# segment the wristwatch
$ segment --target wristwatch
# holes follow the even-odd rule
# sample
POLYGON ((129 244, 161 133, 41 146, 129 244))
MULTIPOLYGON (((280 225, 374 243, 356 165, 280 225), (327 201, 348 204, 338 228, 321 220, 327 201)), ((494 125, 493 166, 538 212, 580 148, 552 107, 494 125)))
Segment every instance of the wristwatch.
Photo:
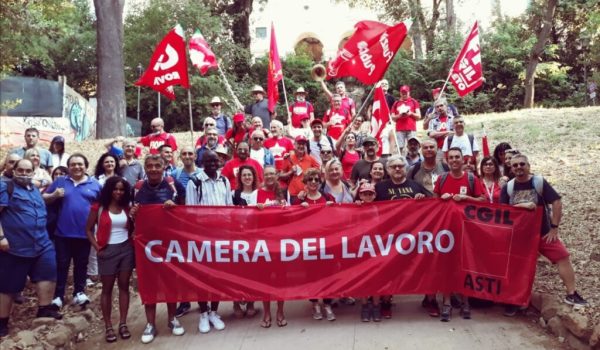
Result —
POLYGON ((557 224, 552 224, 551 222, 550 227, 553 228, 557 228, 560 226, 557 224))

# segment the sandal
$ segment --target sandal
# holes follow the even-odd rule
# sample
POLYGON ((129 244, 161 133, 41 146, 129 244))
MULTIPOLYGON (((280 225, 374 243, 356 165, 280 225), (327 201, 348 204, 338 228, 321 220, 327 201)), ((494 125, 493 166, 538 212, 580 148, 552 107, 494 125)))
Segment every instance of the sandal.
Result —
POLYGON ((268 319, 269 320, 263 319, 260 324, 261 327, 264 328, 270 328, 271 326, 271 321, 272 320, 268 319))
POLYGON ((126 324, 125 323, 121 323, 120 325, 119 323, 119 329, 118 329, 120 337, 123 339, 128 339, 131 337, 131 333, 130 333, 126 324))
POLYGON ((112 327, 107 327, 105 331, 105 338, 106 342, 111 343, 115 342, 117 341, 117 337, 112 327))
POLYGON ((287 320, 283 317, 281 318, 277 318, 277 323, 278 327, 283 327, 287 326, 287 320))

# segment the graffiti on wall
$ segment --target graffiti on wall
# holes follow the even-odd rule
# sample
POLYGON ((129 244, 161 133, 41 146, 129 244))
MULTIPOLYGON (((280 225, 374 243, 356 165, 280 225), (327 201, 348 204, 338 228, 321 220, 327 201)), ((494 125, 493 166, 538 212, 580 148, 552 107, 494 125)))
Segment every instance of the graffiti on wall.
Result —
POLYGON ((81 141, 90 138, 95 138, 96 130, 96 108, 84 98, 68 86, 66 86, 64 92, 63 113, 63 117, 68 120, 73 131, 75 141, 81 141))

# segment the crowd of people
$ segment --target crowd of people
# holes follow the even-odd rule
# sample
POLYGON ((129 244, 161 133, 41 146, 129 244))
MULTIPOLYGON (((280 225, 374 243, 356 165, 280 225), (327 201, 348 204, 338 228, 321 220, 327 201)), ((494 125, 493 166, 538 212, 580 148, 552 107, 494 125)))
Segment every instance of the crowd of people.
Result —
MULTIPOLYGON (((566 289, 565 303, 582 307, 588 303, 576 291, 575 276, 568 252, 559 237, 562 208, 560 196, 542 176, 532 174, 528 157, 504 142, 496 146, 492 155, 481 157, 478 138, 466 131, 465 121, 454 106, 449 105, 438 89, 433 91, 433 105, 424 113, 423 126, 427 137, 417 138, 417 122, 421 120, 421 104, 410 96, 410 86, 401 86, 398 101, 388 92, 389 82, 381 81, 392 113, 379 141, 371 135, 369 117, 356 114, 356 103, 347 95, 343 82, 337 82, 335 94, 322 85, 331 102, 331 107, 322 118, 316 118, 304 88, 298 88, 285 125, 266 109, 265 92, 259 85, 251 90, 256 101, 232 117, 223 113, 221 98, 211 98, 211 115, 203 119, 203 131, 193 147, 179 147, 175 135, 165 132, 163 119, 155 118, 151 123, 153 132, 134 141, 119 137, 109 142, 92 170, 87 155, 80 153, 67 154, 63 136, 54 137, 48 150, 38 146, 39 132, 34 127, 24 131, 25 146, 12 149, 4 160, 0 185, 0 300, 0 338, 8 334, 9 317, 13 303, 19 303, 28 278, 36 287, 39 306, 36 317, 62 318, 61 311, 66 302, 81 306, 91 303, 85 289, 96 281, 103 285, 100 302, 107 343, 131 337, 127 322, 130 295, 129 286, 135 262, 132 240, 138 209, 143 204, 162 204, 166 210, 176 205, 225 206, 252 206, 256 207, 296 205, 306 207, 319 204, 352 203, 368 206, 370 202, 437 197, 443 200, 501 203, 529 209, 544 208, 540 234, 539 252, 555 264, 566 289), (114 282, 118 285, 119 324, 114 328, 111 319, 114 282), (73 277, 72 294, 67 298, 67 279, 71 265, 73 277)), ((201 333, 225 329, 225 324, 218 312, 219 300, 167 303, 168 327, 174 336, 186 333, 178 319, 190 311, 193 303, 198 303, 200 311, 198 328, 201 333)), ((465 320, 471 318, 470 299, 452 294, 423 296, 422 306, 430 316, 449 322, 455 308, 465 320)), ((361 299, 360 319, 366 322, 392 318, 392 295, 375 295, 361 299)), ((334 298, 310 299, 313 319, 335 321, 334 298)), ((152 342, 157 333, 155 304, 145 304, 147 323, 140 339, 144 343, 152 342)), ((256 316, 255 302, 234 302, 234 315, 239 318, 256 316)), ((273 321, 269 301, 262 301, 263 315, 260 326, 268 328, 273 321)), ((275 317, 277 327, 287 326, 283 300, 278 300, 275 317)), ((505 315, 514 316, 520 308, 506 304, 505 315)), ((354 303, 352 297, 341 302, 354 303)))

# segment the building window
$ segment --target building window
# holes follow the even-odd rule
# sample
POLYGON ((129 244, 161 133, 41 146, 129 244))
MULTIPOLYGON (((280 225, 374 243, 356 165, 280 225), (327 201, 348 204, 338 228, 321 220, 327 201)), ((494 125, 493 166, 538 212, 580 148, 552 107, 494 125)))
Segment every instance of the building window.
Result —
POLYGON ((266 39, 267 37, 267 28, 265 27, 256 27, 256 38, 259 39, 266 39))

